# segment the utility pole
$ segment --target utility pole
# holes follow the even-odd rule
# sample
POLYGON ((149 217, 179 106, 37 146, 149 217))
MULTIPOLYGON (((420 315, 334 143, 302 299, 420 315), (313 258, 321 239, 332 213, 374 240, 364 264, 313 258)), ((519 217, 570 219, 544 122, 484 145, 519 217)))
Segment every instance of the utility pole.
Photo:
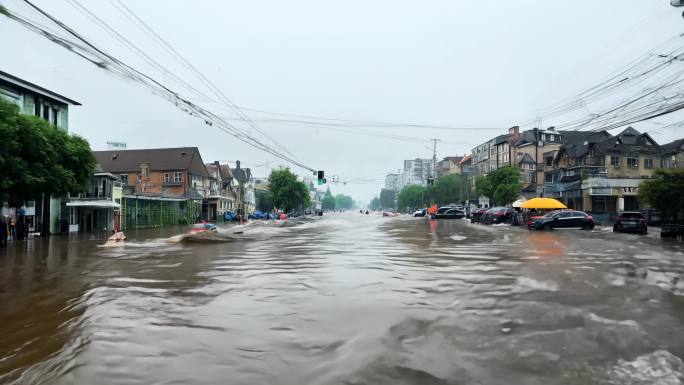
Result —
POLYGON ((432 138, 431 141, 433 141, 433 165, 432 175, 435 180, 437 175, 436 170, 436 145, 438 141, 441 141, 437 138, 432 138))

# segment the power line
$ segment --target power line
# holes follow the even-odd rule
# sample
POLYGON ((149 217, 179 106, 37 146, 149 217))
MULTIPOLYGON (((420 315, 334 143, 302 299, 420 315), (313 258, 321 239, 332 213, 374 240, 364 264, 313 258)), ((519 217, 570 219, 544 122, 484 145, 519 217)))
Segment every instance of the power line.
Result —
POLYGON ((170 102, 174 103, 177 107, 193 116, 201 117, 208 125, 215 125, 220 129, 251 146, 269 153, 281 159, 305 169, 313 171, 313 169, 296 160, 281 153, 247 134, 210 111, 196 105, 150 76, 136 69, 102 50, 62 22, 28 0, 23 1, 62 29, 82 42, 84 46, 73 42, 68 39, 54 34, 24 19, 18 17, 8 11, 9 17, 34 31, 39 33, 54 42, 64 47, 104 69, 124 76, 124 77, 142 84, 151 89, 156 94, 165 96, 170 102))

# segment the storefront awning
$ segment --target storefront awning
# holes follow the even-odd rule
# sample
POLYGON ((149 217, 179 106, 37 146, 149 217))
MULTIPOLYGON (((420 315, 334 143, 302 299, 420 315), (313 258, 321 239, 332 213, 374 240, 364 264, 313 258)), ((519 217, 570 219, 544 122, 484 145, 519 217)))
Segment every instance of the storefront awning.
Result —
POLYGON ((120 208, 121 205, 112 201, 106 200, 75 200, 77 201, 68 202, 66 205, 69 207, 80 207, 101 208, 120 208))

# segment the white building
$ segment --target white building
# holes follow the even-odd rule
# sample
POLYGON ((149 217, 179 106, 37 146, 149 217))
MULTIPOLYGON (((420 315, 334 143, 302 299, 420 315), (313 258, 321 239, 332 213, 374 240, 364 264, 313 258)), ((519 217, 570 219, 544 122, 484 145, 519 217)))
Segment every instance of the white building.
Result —
POLYGON ((404 175, 402 183, 403 186, 410 185, 427 185, 428 177, 434 177, 434 169, 435 165, 432 159, 418 159, 404 161, 404 175))
POLYGON ((398 173, 391 173, 386 175, 385 180, 385 189, 387 189, 395 191, 400 191, 402 187, 402 175, 398 173))

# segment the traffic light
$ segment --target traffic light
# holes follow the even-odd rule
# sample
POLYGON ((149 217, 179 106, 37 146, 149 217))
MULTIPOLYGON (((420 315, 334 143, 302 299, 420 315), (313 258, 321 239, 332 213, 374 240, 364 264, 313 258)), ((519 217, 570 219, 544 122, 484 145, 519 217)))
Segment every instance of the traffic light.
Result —
POLYGON ((324 175, 324 171, 323 170, 319 170, 318 172, 317 170, 317 178, 319 181, 324 179, 325 177, 324 175))

